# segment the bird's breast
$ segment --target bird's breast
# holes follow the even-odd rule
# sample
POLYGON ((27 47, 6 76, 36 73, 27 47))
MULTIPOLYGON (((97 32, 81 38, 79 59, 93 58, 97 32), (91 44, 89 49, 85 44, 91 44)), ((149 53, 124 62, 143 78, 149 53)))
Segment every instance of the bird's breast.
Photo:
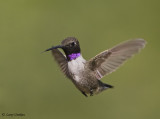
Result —
POLYGON ((82 74, 82 73, 84 70, 86 60, 81 56, 79 56, 79 57, 75 59, 68 62, 68 68, 69 72, 73 75, 73 79, 78 82, 79 82, 81 78, 80 78, 82 74))

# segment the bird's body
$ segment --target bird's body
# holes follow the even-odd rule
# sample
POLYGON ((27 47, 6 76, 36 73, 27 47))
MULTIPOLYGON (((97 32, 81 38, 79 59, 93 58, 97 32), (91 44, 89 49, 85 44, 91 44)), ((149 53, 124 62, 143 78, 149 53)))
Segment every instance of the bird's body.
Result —
POLYGON ((80 91, 83 92, 88 93, 86 94, 91 93, 91 96, 94 91, 96 93, 98 89, 99 85, 97 78, 95 76, 94 72, 90 70, 87 66, 87 61, 81 56, 79 56, 79 57, 74 60, 73 60, 69 62, 68 63, 68 69, 73 78, 72 79, 73 82, 80 91))
POLYGON ((114 47, 108 50, 106 50, 101 53, 97 55, 93 58, 87 61, 82 57, 79 43, 77 39, 73 37, 69 37, 62 41, 62 42, 60 46, 53 47, 49 49, 45 50, 47 51, 52 50, 52 54, 59 65, 62 71, 74 84, 86 97, 88 95, 86 94, 94 95, 92 94, 97 94, 108 88, 112 88, 113 86, 104 83, 100 81, 101 78, 106 75, 114 71, 121 65, 122 65, 125 60, 129 58, 134 54, 138 52, 140 49, 144 47, 145 43, 146 42, 142 39, 137 39, 128 41, 114 47), (62 48, 65 53, 65 56, 64 54, 56 48, 62 48))

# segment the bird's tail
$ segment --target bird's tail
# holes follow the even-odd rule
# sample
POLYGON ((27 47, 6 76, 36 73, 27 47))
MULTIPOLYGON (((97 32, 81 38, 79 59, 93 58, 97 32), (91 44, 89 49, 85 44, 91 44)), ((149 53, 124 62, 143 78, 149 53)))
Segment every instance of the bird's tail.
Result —
POLYGON ((108 84, 103 83, 103 87, 106 88, 113 88, 113 86, 108 84))
POLYGON ((99 88, 98 93, 99 93, 107 89, 112 88, 113 88, 113 86, 108 84, 102 83, 104 82, 99 81, 99 88))

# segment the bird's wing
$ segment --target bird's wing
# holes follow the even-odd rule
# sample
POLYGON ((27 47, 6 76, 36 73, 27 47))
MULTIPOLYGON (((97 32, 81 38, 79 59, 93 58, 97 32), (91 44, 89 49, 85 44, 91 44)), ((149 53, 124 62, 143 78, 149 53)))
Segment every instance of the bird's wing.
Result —
POLYGON ((71 76, 68 70, 68 66, 67 62, 68 64, 66 57, 57 49, 53 49, 52 52, 52 54, 55 60, 58 64, 59 65, 61 70, 65 75, 66 77, 71 78, 71 76))
POLYGON ((91 70, 95 72, 96 76, 96 78, 100 80, 103 76, 108 75, 108 74, 113 72, 114 71, 120 66, 129 58, 139 51, 140 49, 144 48, 146 41, 142 39, 133 39, 135 40, 130 40, 122 43, 108 50, 106 50, 97 55, 93 58, 88 61, 88 64, 91 70))

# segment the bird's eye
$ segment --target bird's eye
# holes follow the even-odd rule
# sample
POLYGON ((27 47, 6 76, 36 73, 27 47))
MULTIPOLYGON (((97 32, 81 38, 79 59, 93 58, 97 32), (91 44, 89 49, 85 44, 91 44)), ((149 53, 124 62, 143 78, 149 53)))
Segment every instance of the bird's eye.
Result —
POLYGON ((72 41, 71 46, 75 46, 76 44, 77 43, 73 42, 72 41))

